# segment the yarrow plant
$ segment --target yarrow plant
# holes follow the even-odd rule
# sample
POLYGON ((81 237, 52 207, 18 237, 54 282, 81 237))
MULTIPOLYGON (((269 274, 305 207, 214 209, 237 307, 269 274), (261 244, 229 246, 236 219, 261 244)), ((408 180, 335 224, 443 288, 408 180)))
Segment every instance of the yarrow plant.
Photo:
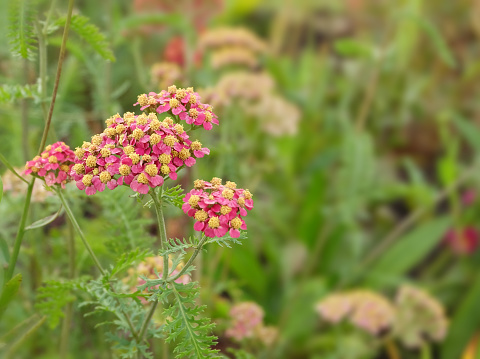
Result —
POLYGON ((194 188, 185 196, 182 208, 185 213, 196 220, 193 228, 197 231, 203 232, 208 237, 223 237, 228 231, 232 238, 238 238, 240 235, 240 229, 247 230, 246 222, 241 218, 247 216, 247 210, 253 209, 253 204, 252 195, 249 190, 237 189, 236 183, 229 181, 223 186, 220 178, 214 177, 211 182, 200 180, 196 180, 194 184, 194 188))
POLYGON ((167 178, 175 182, 181 169, 193 166, 197 159, 209 154, 210 150, 197 140, 192 141, 187 133, 197 128, 211 130, 219 122, 210 105, 202 103, 199 95, 191 88, 184 89, 171 86, 159 93, 142 94, 135 105, 140 105, 142 113, 138 115, 131 112, 115 115, 106 120, 106 127, 104 131, 93 136, 73 151, 61 141, 48 146, 43 153, 26 163, 26 172, 44 180, 49 186, 58 184, 54 191, 59 197, 69 218, 101 274, 101 279, 74 287, 86 289, 95 298, 94 303, 108 313, 114 313, 119 320, 115 322, 120 333, 110 337, 123 352, 122 357, 136 357, 138 352, 147 357, 153 357, 148 350, 148 339, 154 337, 164 337, 167 342, 175 340, 177 358, 189 357, 193 358, 214 356, 218 351, 211 348, 216 338, 210 334, 213 326, 208 318, 198 317, 205 307, 195 304, 199 294, 196 282, 191 281, 194 260, 206 244, 214 242, 219 243, 237 242, 242 230, 246 230, 245 215, 254 207, 251 191, 238 188, 234 182, 227 181, 224 186, 220 178, 214 177, 211 181, 195 180, 193 189, 184 197, 180 185, 169 189, 164 188, 167 178), (105 270, 87 241, 66 200, 62 190, 68 181, 75 181, 77 188, 91 196, 108 188, 112 191, 121 185, 133 189, 139 202, 148 194, 152 198, 145 205, 154 205, 157 216, 160 252, 158 256, 152 256, 150 250, 126 252, 111 269, 105 270), (202 233, 202 238, 192 237, 180 240, 167 238, 163 210, 164 204, 171 204, 181 207, 187 215, 195 219, 194 229, 202 233), (159 327, 152 324, 151 320, 159 302, 163 303, 163 324, 159 327), (184 264, 183 258, 190 247, 194 250, 188 261, 184 264), (128 276, 120 279, 114 277, 129 267, 128 276), (123 344, 126 336, 130 338, 129 344, 123 344), (187 131, 184 124, 191 125, 187 131))
POLYGON ((75 158, 74 154, 70 147, 63 142, 57 142, 53 144, 46 146, 45 150, 40 155, 35 157, 26 163, 24 172, 26 175, 31 174, 39 178, 44 179, 47 185, 50 186, 57 184, 64 188, 66 183, 70 181, 71 179, 69 174, 75 158))

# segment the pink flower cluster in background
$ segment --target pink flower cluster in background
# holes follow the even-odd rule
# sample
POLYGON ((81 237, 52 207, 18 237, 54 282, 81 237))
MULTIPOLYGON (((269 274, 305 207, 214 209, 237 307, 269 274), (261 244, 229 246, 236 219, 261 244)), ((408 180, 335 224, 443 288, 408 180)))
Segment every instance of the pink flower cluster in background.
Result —
POLYGON ((182 125, 175 123, 169 116, 160 122, 155 113, 136 115, 128 111, 123 117, 117 114, 106 121, 108 127, 100 134, 93 136, 91 142, 86 142, 75 151, 76 158, 71 173, 79 189, 84 190, 88 195, 92 195, 99 191, 103 191, 106 186, 112 190, 118 186, 125 184, 137 193, 146 194, 152 188, 162 185, 166 177, 177 180, 177 172, 184 166, 191 166, 196 163, 196 159, 210 153, 209 148, 204 148, 200 142, 190 140, 182 125))
POLYGON ((75 158, 74 152, 63 142, 57 142, 47 146, 45 149, 40 155, 33 158, 33 160, 27 162, 25 166, 25 174, 32 174, 37 176, 43 178, 48 186, 59 184, 64 188, 66 183, 71 180, 69 174, 75 158))
POLYGON ((207 237, 223 237, 228 231, 232 238, 237 238, 241 235, 239 229, 246 230, 247 228, 246 224, 242 217, 247 216, 247 210, 253 209, 253 202, 252 195, 249 190, 237 189, 235 183, 229 181, 223 186, 221 178, 213 178, 211 182, 200 180, 195 180, 194 187, 183 199, 185 203, 182 207, 183 211, 189 216, 195 218, 196 222, 194 225, 195 230, 204 232, 207 237))
POLYGON ((173 116, 178 116, 180 120, 184 121, 188 124, 196 126, 202 126, 207 130, 211 130, 214 124, 219 125, 218 117, 213 113, 210 105, 201 103, 199 93, 193 91, 193 88, 178 88, 174 85, 169 87, 167 91, 163 90, 159 93, 151 92, 148 95, 144 94, 138 96, 138 102, 133 105, 140 105, 141 111, 156 112, 160 114, 169 111, 173 116))

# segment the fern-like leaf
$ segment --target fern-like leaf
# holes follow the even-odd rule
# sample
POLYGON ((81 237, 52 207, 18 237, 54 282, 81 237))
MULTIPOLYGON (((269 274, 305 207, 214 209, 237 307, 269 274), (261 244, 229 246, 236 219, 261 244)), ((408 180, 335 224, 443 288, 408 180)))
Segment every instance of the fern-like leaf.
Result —
POLYGON ((13 55, 22 57, 22 58, 31 60, 35 58, 36 50, 36 38, 33 26, 33 23, 35 15, 34 7, 29 0, 10 0, 8 9, 9 13, 9 21, 8 34, 10 49, 13 55))
POLYGON ((5 84, 0 86, 0 103, 14 102, 16 100, 28 98, 33 98, 37 103, 40 99, 39 89, 38 85, 9 85, 5 84))
POLYGON ((247 238, 246 232, 241 232, 240 237, 236 238, 232 237, 228 234, 220 238, 216 237, 207 239, 204 244, 204 245, 208 244, 215 243, 221 246, 222 248, 224 244, 226 247, 231 248, 231 244, 237 244, 241 245, 243 243, 240 241, 247 238))
MULTIPOLYGON (((90 23, 88 18, 84 16, 80 15, 73 15, 71 19, 71 29, 91 46, 99 55, 105 59, 113 62, 115 61, 115 57, 104 34, 101 33, 98 27, 90 23)), ((64 26, 67 18, 61 18, 56 21, 58 25, 64 26)))
POLYGON ((164 314, 167 319, 164 329, 167 336, 166 342, 177 342, 174 351, 176 358, 210 358, 215 357, 219 351, 211 348, 216 342, 216 337, 211 334, 212 330, 215 325, 207 318, 201 318, 200 315, 204 310, 206 306, 200 306, 196 305, 195 301, 199 294, 196 282, 185 284, 171 283, 167 290, 159 289, 163 291, 161 299, 166 302, 169 295, 173 295, 174 299, 172 304, 164 310, 164 314))
POLYGON ((142 260, 150 254, 150 250, 141 250, 137 248, 136 250, 126 253, 122 254, 117 260, 116 264, 112 268, 110 272, 106 274, 105 279, 110 280, 114 276, 119 273, 130 267, 137 262, 142 260))
POLYGON ((159 251, 159 255, 162 256, 172 254, 178 252, 185 253, 185 250, 189 248, 193 248, 197 247, 198 243, 198 239, 194 237, 187 238, 180 239, 176 238, 171 238, 167 240, 165 244, 165 248, 159 251))
POLYGON ((173 205, 174 206, 180 208, 182 208, 183 203, 184 205, 183 199, 185 195, 183 193, 184 190, 182 189, 181 185, 177 185, 177 186, 164 190, 162 194, 162 200, 173 205))

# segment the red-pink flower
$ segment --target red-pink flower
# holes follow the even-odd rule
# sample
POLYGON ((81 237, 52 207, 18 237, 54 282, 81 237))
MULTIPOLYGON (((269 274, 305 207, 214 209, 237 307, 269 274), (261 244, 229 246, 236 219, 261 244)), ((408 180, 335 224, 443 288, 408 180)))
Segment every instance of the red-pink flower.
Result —
POLYGON ((195 218, 194 230, 204 232, 207 237, 223 237, 228 231, 232 238, 237 238, 241 235, 239 229, 246 230, 247 226, 243 218, 247 215, 247 210, 253 209, 253 205, 252 194, 247 190, 236 188, 236 183, 227 181, 224 186, 220 178, 213 178, 211 182, 200 180, 195 180, 194 187, 183 199, 184 203, 182 207, 183 211, 189 216, 195 218))
POLYGON ((100 134, 93 136, 91 142, 86 142, 75 151, 76 159, 71 174, 75 180, 79 189, 84 190, 89 196, 106 188, 113 189, 120 185, 130 186, 132 190, 141 194, 146 194, 150 189, 163 185, 165 178, 176 180, 178 171, 185 166, 192 166, 196 161, 196 157, 202 157, 210 152, 207 148, 203 148, 200 142, 190 140, 182 125, 175 123, 169 116, 160 122, 155 113, 136 115, 127 112, 123 117, 117 114, 106 121, 108 127, 100 134))
POLYGON ((445 236, 445 242, 451 249, 451 250, 457 254, 464 255, 473 253, 478 247, 480 243, 480 235, 477 229, 473 227, 469 226, 457 230, 453 229, 448 230, 445 236))
POLYGON ((63 142, 57 142, 47 146, 40 156, 36 156, 33 160, 27 162, 25 166, 25 174, 31 174, 43 178, 48 186, 52 186, 58 183, 63 189, 66 183, 71 180, 69 174, 75 158, 73 151, 63 142))

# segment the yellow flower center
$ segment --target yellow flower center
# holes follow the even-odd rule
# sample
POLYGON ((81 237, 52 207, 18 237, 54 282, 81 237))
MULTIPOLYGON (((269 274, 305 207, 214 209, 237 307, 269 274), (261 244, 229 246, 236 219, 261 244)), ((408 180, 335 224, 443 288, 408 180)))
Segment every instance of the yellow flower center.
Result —
POLYGON ((91 155, 89 155, 86 160, 86 165, 91 168, 95 167, 96 165, 97 158, 95 156, 91 155))
POLYGON ((191 205, 189 206, 196 207, 198 204, 198 200, 199 202, 200 198, 198 195, 193 195, 189 198, 188 203, 191 205))
POLYGON ((150 164, 145 167, 145 172, 149 175, 153 177, 157 175, 158 173, 158 169, 154 164, 150 164))
POLYGON ((102 156, 103 158, 104 156, 104 158, 109 156, 111 155, 111 151, 107 148, 102 148, 100 152, 102 156))
POLYGON ((98 175, 99 173, 99 169, 98 168, 94 168, 92 172, 94 176, 95 175, 98 175))
POLYGON ((146 94, 142 94, 138 96, 137 100, 140 106, 142 106, 142 107, 147 105, 148 103, 148 96, 146 94))
POLYGON ((41 155, 42 159, 43 157, 44 159, 49 157, 49 154, 47 152, 43 152, 41 155))
POLYGON ((231 220, 230 225, 235 229, 240 229, 241 225, 242 227, 242 222, 240 218, 236 217, 235 218, 231 220))
POLYGON ((58 161, 57 157, 55 156, 49 156, 48 159, 49 163, 57 163, 58 161))
POLYGON ((171 155, 164 153, 162 153, 159 157, 158 159, 160 163, 165 164, 166 164, 170 163, 172 159, 171 155))
POLYGON ((195 104, 197 100, 195 96, 191 95, 193 96, 190 96, 189 100, 189 104, 191 105, 195 104))
POLYGON ((148 178, 144 175, 146 174, 142 173, 138 176, 137 180, 139 183, 148 184, 148 178))
POLYGON ((164 144, 170 147, 173 147, 177 141, 177 139, 172 135, 167 135, 163 140, 164 144))
POLYGON ((244 207, 245 203, 245 198, 243 197, 239 197, 237 201, 238 204, 242 207, 244 207))
POLYGON ((176 93, 177 89, 176 85, 172 85, 168 87, 167 90, 168 92, 174 94, 172 93, 176 93))
POLYGON ((193 141, 195 142, 192 142, 190 147, 191 147, 192 150, 201 150, 202 146, 201 142, 197 141, 193 141))
POLYGON ((198 179, 194 181, 194 188, 196 189, 200 189, 204 187, 204 181, 200 179, 198 179))
POLYGON ((189 111, 189 116, 196 119, 198 117, 198 113, 197 109, 193 108, 192 107, 189 111))
POLYGON ((134 139, 135 138, 136 140, 140 140, 144 135, 144 133, 141 129, 137 128, 133 131, 132 135, 134 139))
POLYGON ((88 187, 88 186, 92 185, 92 182, 93 176, 89 174, 85 175, 82 179, 82 183, 86 186, 88 187))
POLYGON ((90 147, 91 145, 91 143, 89 142, 84 141, 81 147, 84 149, 86 149, 90 147))
POLYGON ((231 212, 232 208, 228 206, 224 205, 221 207, 221 211, 220 211, 222 215, 225 215, 231 212))
POLYGON ((99 178, 102 183, 106 183, 110 181, 111 180, 111 176, 109 172, 108 171, 104 171, 99 174, 99 178))
POLYGON ((131 173, 131 169, 128 165, 124 164, 122 164, 119 168, 119 172, 122 176, 126 176, 130 174, 131 173))
POLYGON ((36 173, 40 170, 36 167, 32 167, 32 172, 34 173, 36 173))
POLYGON ((233 199, 234 193, 234 191, 230 189, 226 189, 222 191, 222 196, 225 198, 230 200, 233 199))
POLYGON ((140 156, 138 154, 134 153, 133 153, 129 155, 129 157, 132 161, 133 164, 138 164, 140 160, 140 156))
POLYGON ((200 210, 196 212, 194 217, 195 219, 195 220, 203 222, 204 221, 208 218, 208 215, 204 210, 200 210))
POLYGON ((180 104, 180 103, 177 99, 173 98, 169 100, 169 104, 171 108, 175 108, 179 106, 180 104))
POLYGON ((85 152, 84 149, 77 147, 74 153, 75 153, 75 155, 78 159, 82 159, 85 152))
POLYGON ((214 217, 210 218, 208 222, 208 226, 211 228, 218 228, 220 226, 220 222, 218 218, 219 217, 214 217))
POLYGON ((221 185, 222 183, 222 179, 217 177, 213 177, 215 178, 212 178, 211 183, 214 187, 217 187, 221 185))
POLYGON ((177 133, 180 134, 184 133, 185 132, 183 126, 180 124, 175 124, 174 128, 177 133))
POLYGON ((73 167, 73 171, 74 169, 75 173, 80 174, 84 173, 85 169, 84 165, 82 164, 76 164, 73 167))
POLYGON ((212 119, 213 118, 212 113, 208 112, 205 112, 205 120, 206 122, 210 122, 212 119))
POLYGON ((125 154, 129 155, 134 153, 134 147, 130 145, 126 146, 123 150, 125 154))
POLYGON ((69 165, 64 164, 60 166, 60 170, 61 170, 68 173, 69 169, 70 169, 69 165))
POLYGON ((160 168, 162 174, 165 175, 170 173, 171 172, 169 167, 165 164, 161 166, 161 170, 160 168))
POLYGON ((91 139, 91 143, 98 146, 99 145, 102 143, 102 137, 99 135, 93 135, 91 139))
POLYGON ((236 189, 237 185, 235 182, 227 181, 225 185, 228 188, 232 189, 236 189))
POLYGON ((251 199, 253 196, 249 190, 247 188, 244 192, 244 195, 246 199, 251 199))
POLYGON ((184 89, 177 89, 176 94, 176 98, 180 99, 181 101, 186 95, 186 93, 184 89))
POLYGON ((52 147, 51 145, 47 145, 45 148, 46 151, 50 151, 52 147))
POLYGON ((146 154, 142 156, 142 159, 144 163, 147 163, 151 161, 151 156, 147 154, 146 154))
POLYGON ((137 124, 144 125, 148 123, 148 119, 146 115, 142 113, 142 114, 137 117, 136 120, 137 124))
POLYGON ((113 128, 110 127, 104 130, 105 135, 107 135, 109 137, 115 137, 116 133, 116 130, 113 128))
POLYGON ((164 125, 168 127, 174 124, 174 120, 170 117, 166 117, 163 121, 163 123, 166 124, 164 125))
POLYGON ((125 125, 122 124, 118 124, 115 129, 117 134, 120 134, 124 132, 126 128, 125 125))
POLYGON ((191 156, 190 151, 188 149, 184 148, 179 152, 179 157, 180 159, 185 160, 191 156))
POLYGON ((135 119, 135 114, 132 112, 126 112, 123 117, 125 121, 129 124, 135 119))
POLYGON ((150 122, 150 128, 155 131, 159 129, 161 125, 161 122, 157 119, 155 119, 150 122))

